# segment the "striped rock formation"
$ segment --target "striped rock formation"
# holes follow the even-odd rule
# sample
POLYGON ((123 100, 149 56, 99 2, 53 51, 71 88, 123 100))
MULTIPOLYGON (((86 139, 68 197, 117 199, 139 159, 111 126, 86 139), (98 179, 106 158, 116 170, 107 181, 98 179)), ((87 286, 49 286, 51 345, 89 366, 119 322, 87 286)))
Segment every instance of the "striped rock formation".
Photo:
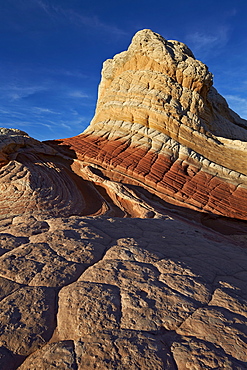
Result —
POLYGON ((55 216, 62 214, 66 216, 79 213, 84 205, 81 193, 71 172, 63 162, 56 159, 56 151, 49 146, 34 139, 24 132, 19 130, 0 128, 0 219, 11 218, 24 214, 35 214, 55 216))
POLYGON ((247 368, 247 215, 246 122, 229 109, 225 101, 212 86, 212 77, 204 64, 195 60, 192 53, 185 45, 175 41, 168 41, 149 30, 138 32, 128 50, 105 62, 103 70, 96 113, 92 123, 84 133, 73 138, 43 143, 33 139, 23 131, 12 129, 0 129, 0 370, 94 370, 160 370, 211 369, 240 370, 247 368))
POLYGON ((0 133, 0 222, 6 219, 12 220, 16 217, 27 216, 31 215, 39 218, 76 215, 89 216, 99 216, 104 214, 110 216, 124 217, 129 216, 146 218, 161 214, 165 209, 160 204, 147 199, 141 190, 137 191, 130 186, 108 179, 98 170, 92 166, 70 158, 71 152, 64 155, 53 148, 32 138, 22 131, 14 129, 7 129, 1 128, 0 133))
POLYGON ((104 63, 95 116, 90 125, 82 135, 63 140, 59 143, 70 148, 80 162, 79 176, 83 174, 83 168, 89 164, 97 168, 111 180, 144 188, 167 202, 205 212, 243 219, 247 219, 247 123, 229 108, 225 100, 212 86, 212 76, 205 64, 196 59, 185 44, 175 41, 168 41, 150 30, 142 30, 135 35, 127 51, 122 52, 104 63))

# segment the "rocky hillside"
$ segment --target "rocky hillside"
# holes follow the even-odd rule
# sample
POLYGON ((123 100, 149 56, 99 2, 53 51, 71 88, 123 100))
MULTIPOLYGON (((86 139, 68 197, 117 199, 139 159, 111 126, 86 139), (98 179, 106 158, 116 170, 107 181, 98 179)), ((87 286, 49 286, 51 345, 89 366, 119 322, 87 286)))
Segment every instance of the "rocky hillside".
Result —
POLYGON ((231 111, 225 101, 212 86, 212 76, 205 65, 196 59, 186 45, 176 41, 168 41, 150 30, 142 30, 135 35, 129 49, 104 62, 95 117, 86 131, 76 137, 42 143, 29 137, 25 132, 13 129, 0 130, 0 365, 1 370, 34 370, 39 369, 80 370, 89 369, 128 370, 247 369, 247 172, 247 122, 231 111))

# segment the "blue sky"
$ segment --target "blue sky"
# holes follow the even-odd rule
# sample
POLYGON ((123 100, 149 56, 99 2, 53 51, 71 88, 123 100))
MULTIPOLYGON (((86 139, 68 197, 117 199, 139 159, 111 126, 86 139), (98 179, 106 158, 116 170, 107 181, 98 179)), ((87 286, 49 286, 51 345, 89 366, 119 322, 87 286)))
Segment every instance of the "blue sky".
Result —
POLYGON ((0 126, 19 128, 40 140, 69 137, 79 134, 86 128, 94 114, 101 69, 103 61, 126 49, 135 33, 140 29, 149 28, 166 38, 184 42, 191 48, 196 58, 207 64, 214 76, 214 86, 227 100, 230 106, 242 117, 247 119, 247 0, 204 0, 169 1, 163 0, 150 1, 140 0, 127 0, 123 1, 109 0, 0 0, 0 126))

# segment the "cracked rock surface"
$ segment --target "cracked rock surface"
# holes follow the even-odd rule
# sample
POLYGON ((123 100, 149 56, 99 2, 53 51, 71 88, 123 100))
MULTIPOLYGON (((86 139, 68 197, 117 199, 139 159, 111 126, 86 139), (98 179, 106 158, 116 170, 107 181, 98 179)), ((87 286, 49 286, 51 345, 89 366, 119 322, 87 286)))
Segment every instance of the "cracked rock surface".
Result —
MULTIPOLYGON (((176 217, 166 217, 154 219, 91 217, 72 216, 67 218, 50 218, 42 221, 48 225, 39 234, 23 237, 24 225, 19 236, 14 221, 1 228, 3 246, 6 251, 6 234, 11 242, 11 249, 2 255, 0 280, 1 288, 1 321, 0 338, 3 354, 0 358, 1 369, 9 369, 6 358, 10 358, 14 369, 89 369, 93 368, 106 369, 206 369, 242 369, 246 367, 247 339, 247 291, 246 287, 247 265, 247 249, 239 246, 230 238, 208 229, 195 222, 176 217), (64 246, 59 253, 59 244, 64 246)), ((26 216, 26 227, 28 236, 28 221, 26 216)))

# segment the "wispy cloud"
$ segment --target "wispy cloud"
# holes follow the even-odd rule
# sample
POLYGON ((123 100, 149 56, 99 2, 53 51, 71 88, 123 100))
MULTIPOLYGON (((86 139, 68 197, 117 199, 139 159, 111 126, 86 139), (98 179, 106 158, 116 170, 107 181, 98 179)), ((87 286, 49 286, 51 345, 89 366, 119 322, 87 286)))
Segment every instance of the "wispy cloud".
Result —
POLYGON ((76 12, 73 10, 65 10, 67 11, 63 11, 63 14, 67 16, 73 24, 75 24, 78 26, 84 26, 95 29, 98 31, 105 32, 115 36, 125 36, 127 33, 116 26, 114 25, 103 22, 99 19, 97 15, 89 16, 85 16, 76 12))
POLYGON ((225 98, 228 100, 233 102, 233 101, 239 104, 246 104, 247 106, 247 99, 237 96, 233 95, 225 95, 225 98))
POLYGON ((4 86, 0 88, 0 99, 2 98, 6 99, 7 97, 10 101, 14 102, 33 95, 37 93, 37 92, 44 91, 48 89, 43 86, 38 86, 33 85, 27 86, 22 86, 11 84, 4 86))
POLYGON ((49 2, 45 0, 34 0, 37 6, 41 8, 48 16, 54 20, 62 20, 62 18, 70 22, 70 23, 79 27, 85 27, 106 33, 109 33, 115 37, 118 36, 123 36, 127 34, 127 33, 115 25, 106 23, 99 19, 99 17, 95 14, 89 16, 80 13, 70 8, 65 8, 61 6, 56 6, 49 2))
POLYGON ((67 94, 71 97, 76 98, 90 98, 90 96, 82 91, 78 90, 73 90, 75 91, 71 91, 67 94))
POLYGON ((63 69, 58 69, 58 70, 54 72, 54 73, 70 77, 83 78, 81 79, 88 78, 88 76, 87 75, 75 70, 76 71, 72 71, 63 69))
POLYGON ((205 47, 210 46, 213 44, 218 43, 220 38, 218 36, 214 35, 207 35, 202 33, 196 32, 196 33, 188 35, 188 39, 192 42, 197 49, 200 49, 205 47))
POLYGON ((33 107, 34 112, 38 114, 62 114, 59 112, 57 112, 51 109, 39 107, 33 107))
POLYGON ((35 114, 34 110, 30 109, 29 114, 27 113, 21 117, 14 114, 10 110, 8 115, 0 117, 0 127, 17 128, 21 129, 25 131, 31 136, 37 138, 38 140, 57 139, 59 138, 73 136, 82 132, 88 125, 91 118, 80 115, 75 117, 68 111, 63 115, 59 115, 51 119, 48 114, 46 115, 39 115, 35 114))
POLYGON ((195 53, 195 54, 198 53, 206 55, 214 51, 214 55, 215 54, 226 45, 229 39, 229 30, 227 26, 222 26, 211 31, 213 32, 208 33, 197 31, 193 33, 188 34, 186 37, 187 42, 189 46, 195 53))
MULTIPOLYGON (((48 81, 43 85, 38 85, 34 84, 33 86, 30 81, 30 85, 22 86, 18 84, 16 85, 13 83, 6 84, 5 86, 0 86, 0 100, 4 101, 8 100, 10 102, 14 104, 19 102, 23 99, 29 98, 38 93, 44 93, 48 96, 51 95, 51 96, 55 95, 57 100, 64 101, 68 97, 76 99, 80 98, 81 99, 92 99, 92 96, 86 92, 82 90, 72 87, 65 83, 61 82, 60 84, 60 88, 54 86, 53 81, 48 81)), ((36 106, 34 109, 36 109, 36 113, 57 113, 50 110, 42 107, 40 108, 36 106)))
POLYGON ((44 10, 44 12, 48 14, 50 17, 51 13, 51 5, 48 3, 44 1, 40 0, 33 0, 33 2, 37 4, 40 8, 44 10))
POLYGON ((242 117, 242 118, 247 119, 247 98, 240 97, 235 95, 225 95, 225 97, 231 109, 232 109, 242 117))

